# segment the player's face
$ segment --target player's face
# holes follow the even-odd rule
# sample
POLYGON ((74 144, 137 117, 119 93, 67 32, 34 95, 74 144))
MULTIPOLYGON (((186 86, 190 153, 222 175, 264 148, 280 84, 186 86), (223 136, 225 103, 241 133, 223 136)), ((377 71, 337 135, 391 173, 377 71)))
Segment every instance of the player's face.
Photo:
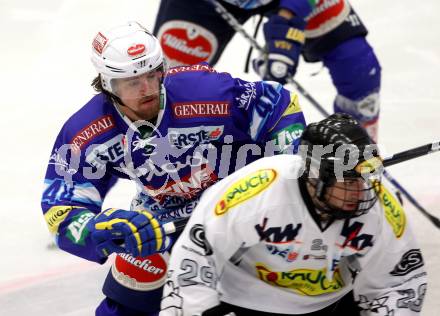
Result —
POLYGON ((363 201, 365 197, 366 187, 365 181, 361 178, 357 178, 355 179, 346 179, 342 182, 336 182, 326 190, 325 197, 326 203, 328 206, 348 212, 357 210, 358 208, 359 201, 363 201))
POLYGON ((160 84, 162 75, 162 71, 154 71, 137 76, 128 78, 114 79, 114 89, 115 93, 121 100, 123 104, 120 109, 132 120, 149 120, 154 118, 158 115, 160 108, 160 84))

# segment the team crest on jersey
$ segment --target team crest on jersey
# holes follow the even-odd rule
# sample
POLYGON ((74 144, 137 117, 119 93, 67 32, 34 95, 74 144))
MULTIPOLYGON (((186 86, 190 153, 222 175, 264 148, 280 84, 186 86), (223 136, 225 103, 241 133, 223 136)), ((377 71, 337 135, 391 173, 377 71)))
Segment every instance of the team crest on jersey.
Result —
POLYGON ((223 215, 231 208, 253 197, 269 187, 273 182, 276 178, 277 174, 274 169, 263 169, 255 172, 239 180, 229 187, 215 207, 215 215, 223 215))
POLYGON ((179 21, 173 20, 165 23, 161 26, 158 32, 158 39, 159 39, 165 55, 168 61, 171 66, 197 64, 201 62, 210 62, 212 58, 217 50, 218 44, 217 40, 213 33, 200 25, 185 21, 179 21))
POLYGON ((261 263, 256 263, 256 269, 259 279, 271 285, 281 287, 292 291, 300 295, 309 296, 316 296, 336 292, 342 289, 345 285, 341 275, 338 269, 336 269, 331 280, 326 277, 327 270, 325 268, 321 270, 307 269, 297 269, 289 271, 273 271, 261 263))

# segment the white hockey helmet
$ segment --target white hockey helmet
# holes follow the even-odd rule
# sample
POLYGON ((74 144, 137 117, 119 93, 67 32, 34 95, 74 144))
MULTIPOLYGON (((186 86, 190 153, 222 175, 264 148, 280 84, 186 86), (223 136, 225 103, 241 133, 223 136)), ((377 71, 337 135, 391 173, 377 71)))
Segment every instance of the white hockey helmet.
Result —
POLYGON ((92 62, 101 77, 101 82, 103 89, 115 95, 114 87, 112 85, 112 79, 128 78, 159 70, 164 71, 164 61, 163 52, 159 41, 153 35, 137 22, 130 22, 103 32, 98 32, 92 43, 92 62))

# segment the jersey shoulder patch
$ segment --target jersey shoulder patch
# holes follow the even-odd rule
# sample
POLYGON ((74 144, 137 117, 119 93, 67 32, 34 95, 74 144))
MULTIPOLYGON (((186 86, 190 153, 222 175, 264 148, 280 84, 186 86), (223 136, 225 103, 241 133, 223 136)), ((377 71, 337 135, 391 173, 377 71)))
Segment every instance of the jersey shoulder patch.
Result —
POLYGON ((392 194, 386 189, 384 185, 381 184, 377 191, 378 196, 381 204, 383 208, 385 217, 387 221, 391 227, 396 237, 396 238, 400 238, 403 234, 405 230, 406 224, 406 216, 402 206, 392 194))

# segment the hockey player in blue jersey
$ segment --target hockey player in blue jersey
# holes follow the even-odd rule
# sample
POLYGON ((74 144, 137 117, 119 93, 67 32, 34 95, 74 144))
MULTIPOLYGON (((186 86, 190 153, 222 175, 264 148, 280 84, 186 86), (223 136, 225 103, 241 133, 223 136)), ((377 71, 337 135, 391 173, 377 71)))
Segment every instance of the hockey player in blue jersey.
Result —
POLYGON ((251 17, 258 15, 268 17, 263 29, 267 53, 255 59, 253 63, 254 68, 263 80, 274 80, 284 84, 295 75, 301 53, 306 62, 321 62, 328 69, 337 93, 334 103, 334 111, 348 113, 360 121, 373 139, 377 141, 377 135, 379 112, 379 95, 381 82, 381 69, 376 55, 366 39, 367 29, 347 0, 161 0, 154 31, 161 43, 166 57, 172 65, 186 65, 203 61, 215 65, 235 31, 221 15, 217 13, 213 5, 214 1, 224 7, 243 25, 251 17))
POLYGON ((113 252, 117 254, 103 288, 106 297, 96 310, 96 315, 156 315, 159 311, 163 283, 166 277, 168 255, 176 235, 166 236, 163 224, 190 216, 202 191, 220 179, 260 157, 292 150, 297 145, 305 123, 296 95, 284 89, 278 82, 249 82, 233 77, 227 73, 219 73, 205 63, 167 69, 159 41, 137 22, 132 22, 98 33, 93 41, 92 61, 99 74, 92 84, 99 93, 67 120, 56 139, 48 164, 42 201, 42 209, 50 231, 55 235, 58 247, 77 256, 103 264, 113 252), (124 209, 102 209, 103 200, 118 178, 131 179, 137 184, 138 192, 131 205, 124 209))

